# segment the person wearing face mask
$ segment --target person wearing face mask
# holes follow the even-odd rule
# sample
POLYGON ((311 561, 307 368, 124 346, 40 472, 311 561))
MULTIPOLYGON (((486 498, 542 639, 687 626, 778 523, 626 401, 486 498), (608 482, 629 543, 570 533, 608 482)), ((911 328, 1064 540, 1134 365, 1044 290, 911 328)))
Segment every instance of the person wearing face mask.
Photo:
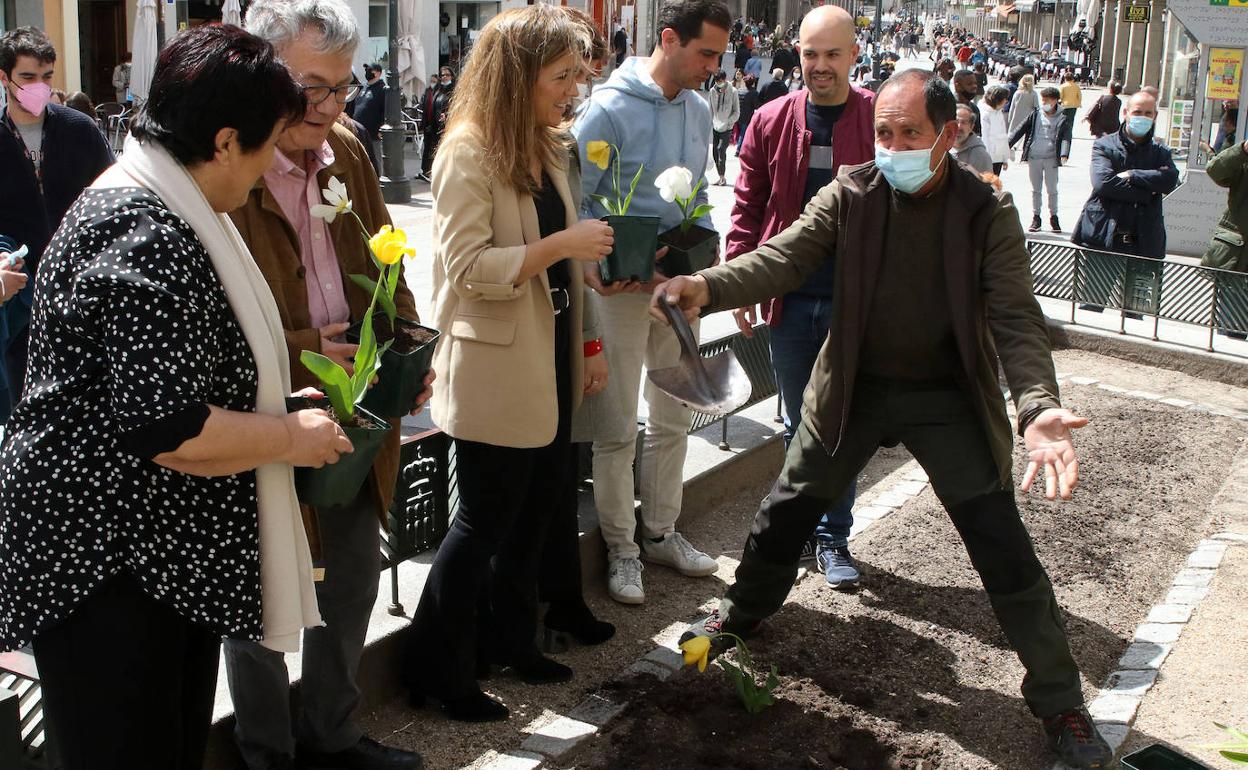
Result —
POLYGON ((429 182, 436 152, 446 125, 447 117, 454 91, 455 77, 453 70, 448 66, 442 66, 439 70, 438 81, 427 88, 422 100, 422 120, 423 144, 421 170, 416 178, 429 182))
MULTIPOLYGON (((854 18, 836 5, 813 9, 802 21, 799 53, 808 89, 775 101, 761 109, 747 131, 742 148, 726 254, 729 260, 753 250, 794 222, 809 202, 832 181, 841 168, 873 159, 872 92, 849 84, 850 71, 860 50, 854 35, 854 18)), ((835 260, 830 260, 795 290, 762 303, 762 315, 769 326, 771 358, 785 411, 785 440, 790 443, 801 422, 802 397, 831 321, 835 260)), ((808 541, 802 556, 816 560, 830 587, 847 589, 858 585, 861 577, 848 548, 855 491, 852 486, 830 505, 808 541)), ((759 314, 755 304, 732 311, 742 333, 751 336, 759 314)))
POLYGON ((982 135, 982 121, 979 109, 974 100, 979 96, 979 86, 974 71, 964 69, 955 73, 951 85, 958 104, 968 107, 973 114, 974 118, 973 132, 977 135, 982 135))
POLYGON ((378 64, 369 64, 365 66, 366 85, 351 107, 351 117, 362 125, 368 136, 368 144, 366 148, 370 149, 370 158, 373 162, 375 172, 380 175, 381 144, 380 129, 384 122, 384 114, 386 85, 382 75, 382 67, 378 64))
POLYGON ((712 152, 718 176, 714 184, 721 186, 728 185, 725 178, 727 151, 731 141, 732 130, 740 115, 740 100, 735 89, 729 86, 725 71, 719 70, 714 77, 714 82, 708 97, 712 112, 713 143, 712 152))
MULTIPOLYGON (((113 154, 94 120, 71 108, 50 104, 57 52, 45 34, 34 27, 21 27, 0 35, 0 84, 5 90, 7 105, 0 115, 0 211, 0 232, 29 248, 24 268, 30 277, 35 278, 41 255, 69 208, 87 186, 114 161, 113 154)), ((22 393, 26 366, 28 335, 24 329, 11 340, 4 360, 13 403, 22 393)))
POLYGON ((1011 148, 1021 139, 1023 140, 1022 161, 1028 164, 1032 191, 1033 217, 1028 229, 1029 233, 1041 230, 1042 192, 1047 189, 1051 228, 1054 233, 1062 232, 1058 215, 1058 173, 1060 166, 1066 163, 1069 157, 1073 122, 1060 109, 1060 93, 1056 88, 1046 87, 1041 92, 1041 109, 1037 110, 1010 134, 1009 144, 1011 148))
MULTIPOLYGON (((1071 239, 1075 244, 1098 250, 1162 259, 1166 254, 1163 198, 1177 186, 1179 177, 1170 149, 1153 140, 1157 106, 1156 96, 1140 90, 1127 101, 1124 124, 1117 131, 1097 139, 1093 145, 1091 167, 1092 192, 1085 204, 1071 239)), ((1100 312, 1102 303, 1082 305, 1083 309, 1100 312)), ((1139 319, 1140 314, 1127 311, 1126 316, 1139 319)))
MULTIPOLYGON (((1080 474, 1071 432, 1088 421, 1061 407, 1044 316, 1032 292, 1027 246, 1012 200, 948 157, 956 130, 954 96, 933 74, 909 69, 887 80, 874 100, 875 162, 843 168, 834 182, 821 189, 794 224, 749 253, 715 267, 659 285, 652 295, 652 315, 663 318, 659 302, 677 306, 688 316, 748 305, 791 291, 831 260, 836 262, 832 321, 804 396, 803 422, 788 449, 781 473, 756 514, 735 578, 715 612, 689 627, 680 641, 727 632, 747 637, 781 607, 795 580, 802 543, 829 505, 843 493, 881 445, 904 444, 924 468, 969 553, 1007 640, 1026 670, 1021 693, 1060 759, 1075 769, 1107 768, 1112 753, 1084 706, 1079 670, 1071 654, 1053 589, 1021 519, 1012 488, 1013 435, 996 373, 1003 369, 1018 411, 1017 426, 1031 457, 1020 488, 1026 493, 1043 471, 1046 498, 1069 499, 1080 474)), ((722 636, 711 639, 712 651, 727 649, 722 636)))

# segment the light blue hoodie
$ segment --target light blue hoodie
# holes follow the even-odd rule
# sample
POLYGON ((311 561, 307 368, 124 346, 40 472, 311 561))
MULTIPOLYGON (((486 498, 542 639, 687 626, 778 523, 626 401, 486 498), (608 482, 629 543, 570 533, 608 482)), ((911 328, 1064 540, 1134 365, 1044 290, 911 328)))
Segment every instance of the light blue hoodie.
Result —
MULTIPOLYGON (((607 215, 606 210, 590 195, 595 193, 613 200, 611 166, 605 172, 590 162, 586 155, 587 142, 598 140, 607 141, 620 149, 620 186, 623 195, 641 163, 645 166, 627 213, 631 215, 652 215, 660 217, 662 230, 678 225, 682 217, 679 207, 662 199, 654 181, 659 174, 676 164, 692 171, 694 181, 704 179, 712 134, 711 112, 708 103, 694 91, 685 89, 669 102, 649 73, 647 58, 631 57, 615 70, 605 84, 595 87, 590 98, 578 111, 573 131, 580 148, 583 198, 580 206, 582 218, 597 218, 607 215)), ((705 181, 696 198, 698 205, 708 201, 705 181)), ((707 215, 697 224, 714 229, 707 215)))

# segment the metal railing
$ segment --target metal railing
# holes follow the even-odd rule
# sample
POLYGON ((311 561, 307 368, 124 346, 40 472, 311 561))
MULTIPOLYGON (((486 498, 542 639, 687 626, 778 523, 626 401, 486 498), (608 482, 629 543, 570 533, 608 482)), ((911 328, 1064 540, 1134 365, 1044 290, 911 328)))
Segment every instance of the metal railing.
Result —
POLYGON ((41 770, 58 767, 59 763, 50 757, 44 718, 41 686, 33 655, 25 650, 0 654, 0 767, 17 770, 41 770))
POLYGON ((1119 333, 1126 334, 1127 312, 1153 316, 1152 340, 1157 340, 1160 321, 1164 320, 1204 327, 1209 330, 1206 349, 1212 352, 1215 332, 1219 330, 1238 335, 1248 333, 1248 274, 1171 261, 1086 249, 1068 244, 1037 241, 1027 241, 1035 296, 1068 301, 1071 305, 1070 322, 1076 324, 1075 311, 1081 304, 1121 310, 1119 333))
POLYGON ((391 572, 391 603, 388 610, 392 615, 404 615, 404 609, 399 600, 398 568, 400 562, 437 546, 445 536, 458 502, 453 444, 451 438, 438 429, 432 429, 403 440, 400 455, 400 470, 393 501, 388 515, 390 532, 383 537, 382 548, 383 565, 391 572))

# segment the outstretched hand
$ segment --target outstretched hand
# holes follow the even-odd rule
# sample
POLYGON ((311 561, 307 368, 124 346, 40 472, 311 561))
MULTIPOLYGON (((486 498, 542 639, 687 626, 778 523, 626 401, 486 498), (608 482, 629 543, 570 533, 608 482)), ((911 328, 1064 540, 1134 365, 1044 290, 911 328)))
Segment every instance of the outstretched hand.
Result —
POLYGON ((1088 424, 1088 419, 1077 415, 1065 408, 1050 408, 1042 411, 1026 429, 1024 435, 1024 442, 1029 455, 1029 462, 1020 488, 1025 492, 1029 491, 1040 470, 1044 470, 1045 484, 1045 498, 1052 500, 1059 496, 1065 500, 1071 499, 1073 491, 1078 486, 1078 461, 1070 430, 1081 428, 1088 424))

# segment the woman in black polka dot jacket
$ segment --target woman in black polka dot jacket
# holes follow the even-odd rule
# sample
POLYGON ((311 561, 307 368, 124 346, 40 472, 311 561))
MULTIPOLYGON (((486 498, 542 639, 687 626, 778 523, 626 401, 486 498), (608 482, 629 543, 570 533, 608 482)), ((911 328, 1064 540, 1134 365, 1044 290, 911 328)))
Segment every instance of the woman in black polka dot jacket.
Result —
POLYGON ((217 244, 232 243, 218 213, 236 209, 272 160, 276 139, 290 118, 304 113, 301 93, 268 44, 234 27, 215 26, 187 31, 164 47, 145 110, 133 127, 137 142, 76 201, 43 255, 38 272, 26 390, 9 424, 0 460, 0 651, 33 643, 50 731, 67 769, 200 768, 212 712, 220 639, 226 634, 258 639, 263 635, 259 517, 274 464, 318 466, 352 448, 340 429, 319 409, 282 417, 257 414, 257 400, 282 404, 281 367, 261 359, 253 319, 266 313, 263 297, 239 305, 238 279, 251 257, 241 245, 231 252, 217 244), (136 158, 151 158, 175 172, 177 189, 144 173, 136 158))

